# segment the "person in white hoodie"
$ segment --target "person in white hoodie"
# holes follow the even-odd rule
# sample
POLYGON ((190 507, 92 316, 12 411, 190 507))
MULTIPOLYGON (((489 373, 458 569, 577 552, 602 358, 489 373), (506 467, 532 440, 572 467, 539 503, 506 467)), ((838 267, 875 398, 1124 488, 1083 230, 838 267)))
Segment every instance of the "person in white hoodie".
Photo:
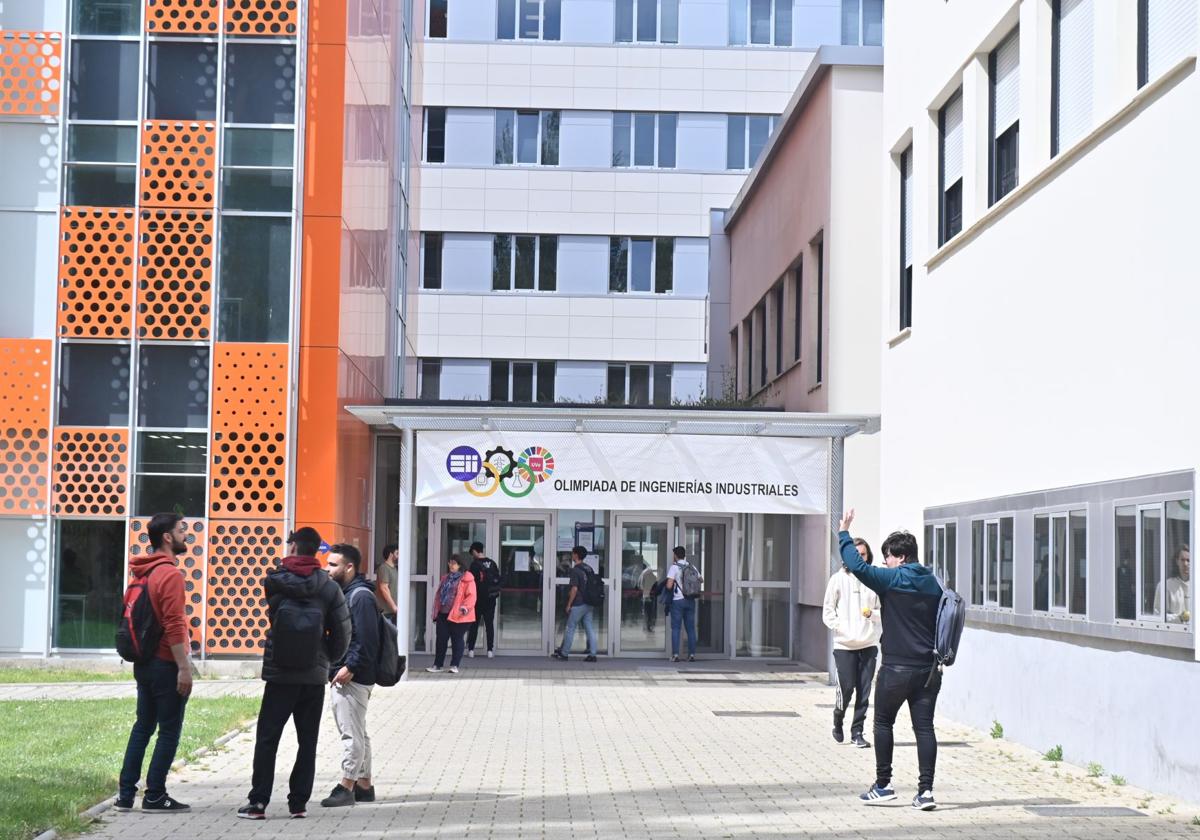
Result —
MULTIPOLYGON (((881 628, 880 603, 878 595, 863 584, 844 567, 829 580, 824 600, 823 611, 824 624, 834 633, 835 684, 836 692, 833 732, 834 740, 841 744, 844 740, 843 721, 853 693, 857 695, 851 727, 851 743, 860 748, 868 748, 872 745, 864 739, 863 732, 876 666, 881 628)), ((864 539, 854 539, 855 546, 866 563, 873 564, 873 553, 864 539)))

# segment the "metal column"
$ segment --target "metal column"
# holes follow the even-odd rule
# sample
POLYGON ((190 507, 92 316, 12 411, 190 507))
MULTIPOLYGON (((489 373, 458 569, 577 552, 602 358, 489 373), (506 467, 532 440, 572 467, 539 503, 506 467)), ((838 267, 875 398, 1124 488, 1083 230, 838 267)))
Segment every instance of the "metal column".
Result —
MULTIPOLYGON (((829 467, 829 543, 829 574, 837 573, 841 566, 841 562, 837 544, 837 535, 843 511, 844 469, 844 437, 831 437, 830 442, 829 467)), ((827 664, 830 685, 834 684, 836 669, 833 653, 833 632, 829 630, 827 664)))
POLYGON ((414 432, 409 428, 403 428, 401 436, 399 509, 398 518, 397 590, 396 595, 398 639, 399 654, 403 657, 408 657, 411 631, 411 576, 413 565, 413 556, 416 549, 415 541, 413 500, 414 496, 414 432))

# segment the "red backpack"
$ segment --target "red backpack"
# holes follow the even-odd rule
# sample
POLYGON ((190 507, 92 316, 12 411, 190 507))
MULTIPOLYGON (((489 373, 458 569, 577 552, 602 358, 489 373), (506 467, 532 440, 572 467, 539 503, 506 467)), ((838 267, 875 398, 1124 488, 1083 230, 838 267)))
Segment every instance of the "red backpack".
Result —
POLYGON ((154 567, 147 575, 133 578, 125 592, 122 613, 117 627, 115 644, 118 654, 126 661, 137 664, 151 663, 157 653, 164 631, 154 611, 151 600, 149 584, 150 578, 158 567, 154 567))

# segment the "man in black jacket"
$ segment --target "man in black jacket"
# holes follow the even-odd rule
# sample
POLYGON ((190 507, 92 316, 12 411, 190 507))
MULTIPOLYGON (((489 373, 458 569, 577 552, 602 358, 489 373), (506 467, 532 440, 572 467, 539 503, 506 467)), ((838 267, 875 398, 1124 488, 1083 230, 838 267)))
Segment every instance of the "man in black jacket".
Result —
POLYGON ((487 647, 487 656, 491 659, 494 655, 494 622, 497 602, 501 592, 501 577, 499 569, 495 561, 485 555, 483 543, 476 541, 469 548, 473 559, 468 570, 476 580, 477 598, 476 606, 477 620, 469 629, 467 639, 468 656, 474 658, 480 623, 484 625, 486 631, 487 647))
POLYGON ((325 685, 328 680, 330 663, 342 659, 350 643, 351 624, 342 590, 320 566, 315 556, 322 540, 314 528, 302 527, 288 536, 288 556, 263 579, 270 625, 264 647, 262 678, 266 682, 258 716, 252 782, 247 804, 238 810, 238 818, 262 820, 273 789, 276 756, 280 739, 289 717, 293 717, 297 732, 298 750, 289 784, 288 806, 292 818, 304 817, 314 781, 316 752, 325 685))
POLYGON ((331 684, 331 707, 343 747, 342 780, 320 804, 324 807, 352 806, 357 802, 374 802, 375 796, 371 776, 371 746, 366 724, 368 703, 374 684, 380 645, 380 620, 373 585, 363 577, 361 555, 356 547, 346 544, 337 544, 330 547, 327 565, 331 579, 341 587, 347 602, 352 628, 350 645, 344 657, 332 666, 329 673, 331 684))

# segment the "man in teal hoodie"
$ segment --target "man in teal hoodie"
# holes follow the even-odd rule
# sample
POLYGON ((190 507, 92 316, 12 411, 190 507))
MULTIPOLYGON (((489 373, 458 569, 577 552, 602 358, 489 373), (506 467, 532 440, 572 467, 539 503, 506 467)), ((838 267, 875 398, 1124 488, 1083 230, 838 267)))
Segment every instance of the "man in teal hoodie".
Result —
POLYGON ((912 807, 926 812, 937 807, 932 793, 937 749, 933 720, 942 678, 934 657, 936 621, 942 588, 931 570, 919 563, 916 539, 906 531, 892 532, 880 547, 885 567, 868 565, 859 554, 848 530, 855 516, 852 508, 842 519, 839 530, 839 552, 847 570, 880 596, 882 617, 882 663, 877 677, 874 722, 876 781, 860 798, 865 804, 875 805, 896 800, 896 793, 891 787, 893 746, 893 726, 901 705, 908 702, 917 744, 919 771, 919 785, 912 807))

